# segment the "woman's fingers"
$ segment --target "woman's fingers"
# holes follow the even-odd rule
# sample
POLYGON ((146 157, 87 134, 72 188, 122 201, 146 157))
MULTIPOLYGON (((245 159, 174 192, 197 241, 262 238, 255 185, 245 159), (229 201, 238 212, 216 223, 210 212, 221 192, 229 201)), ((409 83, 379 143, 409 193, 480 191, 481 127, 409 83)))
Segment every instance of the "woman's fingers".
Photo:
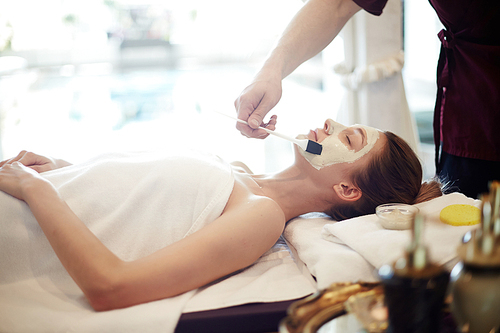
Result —
POLYGON ((15 163, 13 162, 18 162, 40 173, 42 172, 51 170, 55 168, 55 164, 52 159, 47 157, 23 150, 17 156, 7 160, 1 162, 0 167, 5 165, 15 163))
POLYGON ((0 169, 0 190, 18 199, 23 200, 21 187, 23 182, 33 171, 30 172, 28 168, 24 167, 19 161, 14 161, 8 164, 4 164, 0 169))
POLYGON ((17 161, 23 157, 25 154, 26 156, 27 151, 23 150, 16 156, 12 158, 5 160, 1 162, 0 163, 0 167, 1 167, 6 164, 11 164, 16 161, 17 161))
POLYGON ((29 152, 26 152, 18 161, 24 165, 33 168, 39 166, 43 166, 52 163, 52 161, 50 158, 33 153, 29 152))

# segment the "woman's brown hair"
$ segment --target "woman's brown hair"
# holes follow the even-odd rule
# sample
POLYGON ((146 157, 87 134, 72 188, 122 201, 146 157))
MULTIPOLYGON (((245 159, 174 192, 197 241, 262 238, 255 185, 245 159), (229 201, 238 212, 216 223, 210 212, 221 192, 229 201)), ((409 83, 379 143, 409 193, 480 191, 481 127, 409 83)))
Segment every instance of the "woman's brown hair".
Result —
POLYGON ((417 156, 406 142, 398 136, 390 132, 384 132, 388 141, 379 154, 375 155, 363 170, 355 170, 352 174, 352 181, 362 192, 361 198, 353 203, 333 207, 326 213, 336 220, 341 220, 367 214, 375 213, 375 209, 378 205, 386 203, 399 203, 414 204, 426 201, 442 195, 442 186, 438 180, 433 180, 422 183, 422 166, 417 156))

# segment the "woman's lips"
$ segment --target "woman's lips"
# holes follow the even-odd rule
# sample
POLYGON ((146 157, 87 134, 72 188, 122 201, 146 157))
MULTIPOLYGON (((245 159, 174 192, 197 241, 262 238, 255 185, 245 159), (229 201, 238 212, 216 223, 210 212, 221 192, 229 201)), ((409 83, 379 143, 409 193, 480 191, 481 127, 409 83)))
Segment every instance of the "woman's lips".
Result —
POLYGON ((310 130, 309 135, 308 134, 309 139, 314 141, 317 142, 317 135, 316 131, 310 130))

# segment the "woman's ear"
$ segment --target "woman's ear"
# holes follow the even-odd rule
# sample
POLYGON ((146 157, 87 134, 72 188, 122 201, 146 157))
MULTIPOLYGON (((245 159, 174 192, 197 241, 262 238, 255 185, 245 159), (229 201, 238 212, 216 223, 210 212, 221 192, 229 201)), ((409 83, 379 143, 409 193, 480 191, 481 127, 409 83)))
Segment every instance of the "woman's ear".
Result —
POLYGON ((355 201, 361 198, 362 194, 361 190, 352 184, 343 182, 334 185, 333 188, 336 193, 340 199, 347 201, 355 201))

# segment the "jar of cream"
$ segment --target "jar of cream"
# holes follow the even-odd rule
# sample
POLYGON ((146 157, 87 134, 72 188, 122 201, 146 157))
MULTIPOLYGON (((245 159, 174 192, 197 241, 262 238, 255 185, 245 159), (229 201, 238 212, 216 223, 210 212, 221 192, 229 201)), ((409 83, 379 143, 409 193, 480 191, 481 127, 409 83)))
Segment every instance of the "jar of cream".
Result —
POLYGON ((410 229, 414 217, 420 210, 416 207, 411 205, 398 203, 390 203, 386 204, 380 205, 376 208, 376 214, 379 218, 379 221, 382 226, 387 229, 395 229, 397 230, 410 229))

